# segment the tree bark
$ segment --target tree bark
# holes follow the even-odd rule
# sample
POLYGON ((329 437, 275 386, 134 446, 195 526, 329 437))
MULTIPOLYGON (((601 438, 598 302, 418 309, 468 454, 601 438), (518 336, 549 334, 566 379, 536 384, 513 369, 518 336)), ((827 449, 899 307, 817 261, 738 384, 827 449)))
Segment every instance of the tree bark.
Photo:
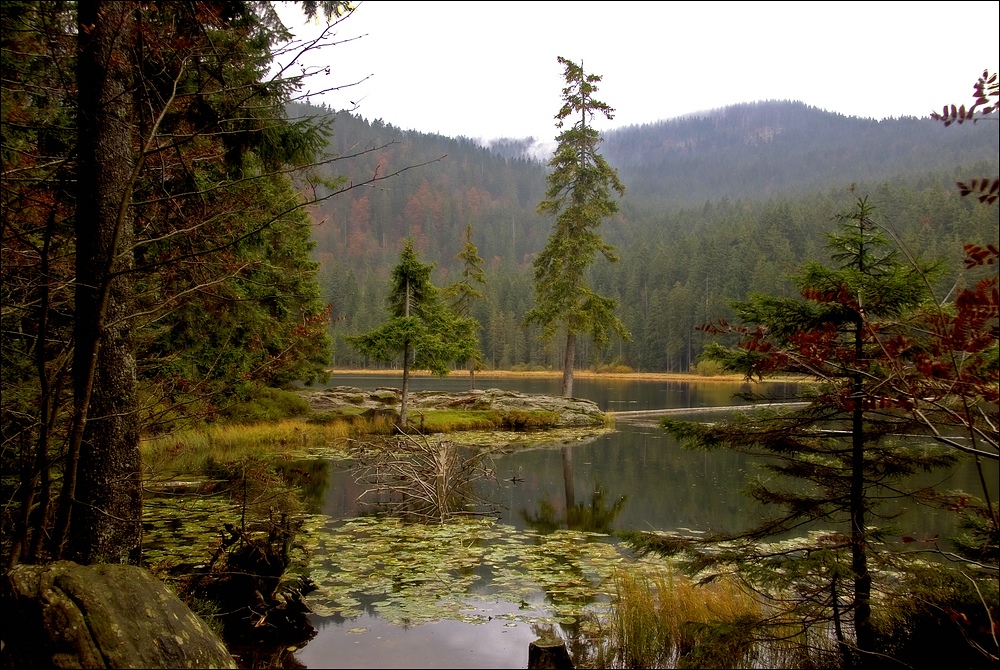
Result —
POLYGON ((140 556, 142 500, 134 350, 131 317, 133 298, 133 231, 128 206, 136 157, 133 149, 132 48, 136 33, 132 2, 86 1, 79 3, 78 67, 79 103, 78 138, 78 192, 75 225, 77 248, 76 323, 73 366, 74 390, 84 426, 77 463, 67 465, 77 473, 77 481, 66 479, 70 498, 69 555, 80 563, 138 563, 140 556))
POLYGON ((575 355, 576 336, 567 323, 568 334, 567 332, 566 347, 563 367, 562 390, 562 396, 566 398, 573 397, 573 370, 575 355))

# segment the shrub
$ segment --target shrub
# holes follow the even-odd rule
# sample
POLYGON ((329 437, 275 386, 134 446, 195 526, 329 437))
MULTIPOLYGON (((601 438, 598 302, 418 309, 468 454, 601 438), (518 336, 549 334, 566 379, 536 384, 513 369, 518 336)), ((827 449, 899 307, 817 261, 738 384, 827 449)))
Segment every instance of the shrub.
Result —
POLYGON ((308 401, 296 392, 264 387, 259 389, 247 400, 232 405, 224 409, 221 413, 223 420, 228 423, 239 423, 243 424, 276 421, 296 417, 304 416, 309 413, 308 401))
POLYGON ((698 362, 695 367, 695 370, 698 375, 708 377, 722 375, 726 372, 722 364, 714 360, 705 359, 698 362))

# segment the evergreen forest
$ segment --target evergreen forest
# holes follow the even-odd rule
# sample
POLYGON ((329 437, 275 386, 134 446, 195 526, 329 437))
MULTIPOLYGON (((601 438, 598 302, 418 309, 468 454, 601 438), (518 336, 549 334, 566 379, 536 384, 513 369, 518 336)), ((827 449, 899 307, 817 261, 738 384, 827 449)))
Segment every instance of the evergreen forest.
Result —
MULTIPOLYGON (((551 558, 585 559, 577 550, 616 551, 607 538, 627 496, 614 503, 595 478, 591 500, 575 502, 571 444, 623 431, 593 402, 572 397, 572 371, 792 375, 808 403, 712 424, 661 423, 677 444, 707 450, 722 445, 798 480, 788 487, 758 485, 750 493, 783 511, 744 536, 630 534, 631 551, 684 556, 693 574, 709 563, 741 566, 748 585, 763 573, 777 609, 797 588, 806 590, 784 620, 760 609, 753 619, 724 620, 721 637, 705 637, 695 619, 681 621, 699 639, 644 662, 617 651, 619 667, 727 667, 714 658, 681 655, 751 648, 748 623, 805 653, 784 662, 788 667, 877 667, 898 651, 901 668, 925 662, 923 641, 958 640, 977 664, 996 663, 997 262, 1000 112, 996 75, 977 84, 975 104, 928 117, 871 120, 828 112, 794 101, 760 101, 598 133, 594 115, 614 118, 609 106, 591 96, 602 78, 561 57, 567 83, 555 139, 442 137, 309 103, 310 78, 334 68, 301 66, 309 52, 337 44, 335 27, 355 11, 354 2, 304 0, 294 4, 303 19, 326 19, 325 33, 297 43, 272 3, 241 0, 8 0, 0 4, 0 600, 9 626, 0 645, 0 667, 205 667, 190 654, 187 633, 165 635, 148 608, 117 620, 147 625, 145 632, 65 614, 88 609, 79 603, 52 605, 48 570, 97 567, 79 581, 112 574, 106 567, 146 568, 216 628, 199 628, 222 656, 216 666, 306 667, 292 656, 317 634, 310 615, 339 623, 392 604, 403 583, 429 585, 422 616, 449 600, 437 589, 482 571, 483 530, 498 541, 498 565, 522 560, 545 590, 580 594, 551 558), (536 438, 550 427, 567 428, 558 445, 565 518, 540 501, 537 523, 581 534, 518 532, 484 518, 476 485, 499 482, 484 459, 513 452, 500 433, 536 438), (560 411, 514 406, 488 410, 466 400, 431 409, 415 402, 407 425, 409 372, 563 370, 562 404, 593 403, 590 424, 563 421, 560 411), (872 526, 883 496, 957 512, 972 534, 954 541, 973 572, 894 562, 897 554, 881 551, 887 532, 872 526), (369 523, 397 526, 389 516, 357 514, 377 552, 349 533, 322 505, 337 462, 351 462, 352 481, 335 490, 344 499, 382 493, 398 512, 421 498, 437 515, 404 515, 405 542, 380 539, 369 523), (804 538, 795 575, 786 550, 747 561, 747 553, 717 553, 719 543, 800 531, 802 519, 846 530, 804 538), (351 393, 340 405, 323 398, 338 389, 303 389, 327 382, 334 370, 402 367, 403 388, 351 393), (974 467, 983 498, 899 483, 913 473, 948 468, 964 455, 974 467), (412 545, 453 554, 422 579, 408 541, 429 528, 460 544, 422 540, 412 545), (358 574, 371 601, 327 590, 316 610, 302 598, 332 585, 324 577, 358 574), (177 644, 179 657, 116 663, 99 653, 177 644), (68 647, 70 635, 108 634, 106 645, 68 647), (817 621, 839 656, 805 636, 817 621), (336 568, 316 567, 320 536, 336 568), (368 591, 378 570, 403 570, 368 591), (951 638, 923 628, 950 620, 951 638), (877 601, 881 592, 900 596, 894 610, 877 601), (840 629, 850 602, 853 632, 840 629), (906 444, 916 433, 936 444, 906 444)), ((628 613, 618 554, 599 557, 619 613, 628 613)), ((111 576, 107 599, 144 607, 164 598, 130 598, 111 576)), ((531 466, 510 468, 511 486, 539 478, 531 466)), ((765 668, 776 656, 747 657, 739 666, 765 668)), ((510 617, 528 616, 520 589, 510 617)), ((622 640, 611 637, 591 648, 603 653, 622 640)), ((520 441, 524 454, 557 455, 520 441)), ((411 616, 385 617, 410 629, 411 616)))
MULTIPOLYGON (((955 182, 972 175, 997 173, 998 137, 995 122, 948 128, 928 117, 876 120, 847 117, 785 100, 736 105, 695 116, 605 132, 600 149, 627 187, 618 212, 601 230, 623 262, 594 264, 590 279, 595 291, 615 298, 631 340, 613 339, 599 351, 583 338, 577 346, 576 367, 625 366, 635 371, 689 372, 709 339, 698 327, 732 315, 728 304, 754 293, 788 297, 797 293, 786 277, 807 260, 821 257, 836 213, 849 209, 858 194, 867 195, 897 244, 925 260, 940 260, 953 271, 937 279, 943 295, 954 285, 965 244, 997 244, 997 210, 960 196, 955 182)), ((534 151, 536 139, 497 140, 486 146, 472 140, 400 130, 389 123, 307 105, 291 105, 291 118, 325 114, 334 121, 331 151, 341 159, 334 166, 361 177, 417 166, 387 181, 353 189, 310 210, 323 299, 331 306, 334 367, 377 367, 345 344, 344 337, 368 331, 381 323, 390 270, 407 236, 423 261, 435 263, 434 284, 443 287, 457 280, 465 230, 470 226, 485 272, 484 300, 473 302, 471 314, 480 324, 483 365, 497 369, 559 368, 563 352, 542 342, 538 327, 522 325, 532 305, 532 264, 547 238, 552 222, 535 211, 544 194, 547 167, 534 151), (382 148, 352 159, 360 150, 382 148)))

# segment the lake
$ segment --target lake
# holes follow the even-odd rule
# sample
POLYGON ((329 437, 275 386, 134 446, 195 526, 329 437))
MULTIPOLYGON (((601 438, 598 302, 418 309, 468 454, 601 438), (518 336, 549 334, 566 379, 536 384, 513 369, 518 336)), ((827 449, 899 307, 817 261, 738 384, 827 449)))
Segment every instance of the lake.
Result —
MULTIPOLYGON (((474 519, 443 528, 414 526, 368 516, 356 499, 363 490, 345 465, 330 463, 326 489, 308 536, 314 558, 313 575, 320 588, 309 598, 318 635, 294 654, 305 667, 456 667, 527 667, 527 645, 546 630, 585 638, 608 599, 608 578, 616 567, 647 566, 609 536, 611 530, 671 530, 689 533, 743 528, 760 518, 761 510, 739 491, 756 468, 747 458, 734 454, 685 451, 656 424, 619 422, 615 431, 594 437, 532 447, 491 459, 498 483, 484 491, 496 504, 494 520, 474 519)), ((752 390, 748 384, 581 378, 574 381, 575 396, 594 400, 605 411, 711 407, 746 404, 739 394, 752 390)), ((925 537, 952 530, 953 516, 922 509, 897 521, 901 534, 925 537)), ((559 395, 560 378, 477 378, 477 387, 559 395)), ((336 375, 329 384, 369 389, 400 386, 402 376, 336 375)), ((468 378, 412 378, 412 390, 465 390, 468 378)), ((973 469, 962 467, 934 477, 950 488, 978 489, 973 469)), ((779 401, 794 395, 794 384, 764 384, 752 389, 779 401)))

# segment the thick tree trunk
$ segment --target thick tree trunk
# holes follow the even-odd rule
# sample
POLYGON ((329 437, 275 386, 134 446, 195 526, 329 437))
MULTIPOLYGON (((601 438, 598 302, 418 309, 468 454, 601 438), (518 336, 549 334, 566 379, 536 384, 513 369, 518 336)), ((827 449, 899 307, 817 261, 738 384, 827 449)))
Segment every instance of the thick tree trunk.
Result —
POLYGON ((575 352, 576 340, 575 333, 571 330, 567 333, 566 346, 563 368, 562 389, 562 396, 566 398, 573 397, 573 369, 575 357, 575 352))
POLYGON ((78 193, 76 217, 77 259, 75 355, 73 360, 74 392, 86 423, 79 451, 75 487, 69 490, 72 500, 69 533, 69 556, 82 563, 138 563, 141 545, 141 478, 136 393, 136 378, 131 319, 133 297, 132 252, 134 234, 128 207, 134 171, 132 81, 134 71, 131 49, 136 30, 131 2, 79 2, 79 52, 78 193))

